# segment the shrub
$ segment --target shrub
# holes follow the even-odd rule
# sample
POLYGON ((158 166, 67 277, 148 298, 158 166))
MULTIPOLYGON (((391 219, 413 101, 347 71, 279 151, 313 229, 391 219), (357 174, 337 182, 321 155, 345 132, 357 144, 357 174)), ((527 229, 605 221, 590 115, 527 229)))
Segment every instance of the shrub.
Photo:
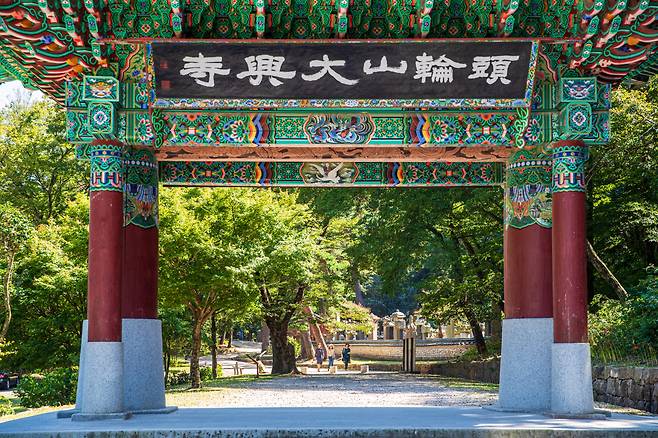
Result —
MULTIPOLYGON (((201 381, 208 381, 212 380, 212 368, 210 367, 201 367, 200 369, 200 373, 201 381)), ((217 364, 217 378, 222 377, 223 371, 221 364, 217 364)))
POLYGON ((172 386, 185 384, 190 382, 190 376, 189 372, 177 372, 179 373, 170 372, 168 375, 165 383, 168 388, 172 386))
POLYGON ((13 406, 13 403, 8 398, 0 396, 0 417, 6 415, 11 415, 15 413, 13 406))
POLYGON ((598 296, 593 300, 592 305, 598 311, 589 315, 589 332, 593 358, 598 362, 607 363, 617 362, 653 365, 658 363, 658 316, 658 273, 652 269, 648 269, 649 277, 641 282, 636 290, 632 291, 628 299, 623 302, 598 296))
MULTIPOLYGON (((190 376, 189 372, 185 371, 186 372, 172 373, 169 374, 165 383, 167 387, 176 386, 174 385, 190 384, 191 382, 190 376)), ((201 381, 208 381, 212 380, 212 367, 200 367, 200 373, 201 381)), ((219 363, 217 366, 217 376, 221 377, 223 372, 222 368, 219 363)))
POLYGON ((23 377, 20 381, 16 391, 17 396, 20 398, 22 406, 31 408, 45 406, 58 406, 75 403, 77 376, 77 370, 70 368, 57 368, 41 376, 36 375, 23 377))

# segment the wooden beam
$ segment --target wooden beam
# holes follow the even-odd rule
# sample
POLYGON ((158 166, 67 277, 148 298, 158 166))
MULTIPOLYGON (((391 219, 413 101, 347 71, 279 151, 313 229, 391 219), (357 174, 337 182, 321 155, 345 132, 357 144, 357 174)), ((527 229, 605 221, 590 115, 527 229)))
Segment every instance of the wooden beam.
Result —
POLYGON ((456 147, 369 147, 340 146, 279 147, 274 146, 262 147, 243 147, 239 146, 213 147, 167 146, 157 149, 156 156, 159 161, 232 161, 311 162, 420 162, 505 162, 507 158, 515 149, 511 147, 490 146, 456 147))

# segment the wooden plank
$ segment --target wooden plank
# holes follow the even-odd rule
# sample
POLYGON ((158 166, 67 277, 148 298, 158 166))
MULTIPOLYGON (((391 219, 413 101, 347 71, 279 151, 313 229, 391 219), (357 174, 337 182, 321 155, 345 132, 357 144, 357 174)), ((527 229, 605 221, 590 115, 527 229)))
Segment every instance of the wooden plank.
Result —
POLYGON ((467 147, 426 147, 422 148, 394 147, 345 147, 341 146, 301 147, 209 147, 165 146, 156 151, 157 161, 231 161, 312 162, 316 161, 331 162, 451 162, 505 162, 510 155, 515 149, 511 147, 489 146, 467 147))

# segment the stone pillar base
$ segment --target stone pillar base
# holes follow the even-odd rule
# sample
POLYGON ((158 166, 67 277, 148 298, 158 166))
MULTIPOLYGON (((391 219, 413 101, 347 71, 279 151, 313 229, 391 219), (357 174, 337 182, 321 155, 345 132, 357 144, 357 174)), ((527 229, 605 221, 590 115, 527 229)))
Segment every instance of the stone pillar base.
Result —
POLYGON ((550 409, 551 397, 551 348, 553 344, 553 318, 519 318, 517 319, 504 319, 502 323, 502 340, 500 374, 499 401, 496 409, 505 411, 542 412, 550 409))
POLYGON ((589 343, 554 343, 552 347, 552 385, 550 413, 554 415, 564 415, 573 416, 589 415, 595 413, 593 399, 590 348, 589 343))
POLYGON ((83 331, 75 409, 58 411, 57 418, 71 418, 75 421, 86 421, 116 418, 128 418, 133 414, 163 414, 175 411, 177 407, 167 407, 165 403, 164 372, 162 357, 162 334, 161 321, 156 319, 122 319, 122 342, 88 342, 87 331, 87 321, 83 321, 83 331), (107 409, 118 409, 118 411, 107 411, 107 409))
POLYGON ((124 346, 123 364, 124 368, 124 408, 131 412, 153 412, 165 409, 165 397, 162 337, 162 325, 159 319, 122 319, 122 338, 124 346))
POLYGON ((123 342, 87 342, 85 355, 82 361, 84 368, 82 372, 81 393, 82 399, 79 406, 80 413, 86 415, 97 415, 120 414, 124 413, 123 402, 124 383, 123 366, 123 342))

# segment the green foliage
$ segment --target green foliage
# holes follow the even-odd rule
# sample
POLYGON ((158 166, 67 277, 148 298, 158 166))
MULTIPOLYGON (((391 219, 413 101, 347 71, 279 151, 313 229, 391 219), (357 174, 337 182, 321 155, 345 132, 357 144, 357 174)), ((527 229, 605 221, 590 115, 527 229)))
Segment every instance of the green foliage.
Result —
POLYGON ((13 403, 8 398, 1 396, 0 397, 0 417, 7 415, 11 415, 15 413, 13 406, 13 403))
POLYGON ((31 218, 32 222, 39 224, 59 215, 64 211, 68 202, 88 185, 87 163, 76 160, 74 146, 66 142, 66 119, 64 110, 51 101, 42 101, 30 106, 12 105, 0 113, 0 202, 10 202, 31 218))
MULTIPOLYGON (((178 385, 191 384, 191 378, 189 372, 176 372, 168 374, 165 384, 167 388, 178 385)), ((212 381, 212 367, 200 367, 200 377, 202 382, 212 381)), ((223 370, 221 364, 217 364, 217 377, 221 378, 223 374, 223 370)))
POLYGON ((9 368, 30 370, 77 365, 82 321, 86 315, 88 215, 88 199, 80 194, 58 218, 38 227, 28 242, 16 269, 15 283, 14 316, 21 323, 12 324, 7 338, 14 340, 15 354, 4 359, 2 363, 9 368))
POLYGON ((0 330, 0 342, 4 341, 8 332, 12 316, 13 279, 15 266, 15 262, 18 252, 22 249, 30 235, 32 230, 29 222, 25 216, 16 208, 8 203, 0 204, 0 261, 4 266, 0 266, 3 270, 2 280, 3 290, 2 290, 4 313, 3 317, 4 321, 0 330))
POLYGON ((597 310, 589 315, 589 332, 593 355, 597 359, 602 362, 628 362, 652 364, 658 364, 658 269, 651 268, 647 279, 643 280, 626 301, 622 302, 597 295, 591 305, 597 310))
POLYGON ((25 243, 29 237, 32 229, 29 221, 26 217, 20 210, 9 203, 0 204, 0 250, 5 257, 10 254, 16 254, 25 243))
POLYGON ((301 353, 301 342, 299 341, 295 338, 291 336, 287 337, 289 345, 293 345, 294 349, 294 353, 295 357, 299 357, 301 353))
POLYGON ((41 376, 32 375, 23 377, 20 381, 15 394, 20 398, 22 406, 33 408, 44 406, 59 406, 75 403, 77 377, 77 370, 72 368, 57 368, 41 376))
MULTIPOLYGON (((625 287, 629 288, 642 280, 646 266, 658 266, 658 129, 658 94, 654 92, 658 87, 658 76, 654 76, 647 88, 631 90, 620 88, 612 92, 612 108, 610 113, 611 139, 609 145, 592 148, 587 172, 590 210, 590 219, 588 223, 588 233, 592 244, 600 256, 625 287)), ((612 297, 610 287, 595 275, 594 290, 612 297)))
POLYGON ((334 307, 331 310, 324 326, 331 331, 349 333, 355 335, 358 330, 369 334, 372 330, 372 321, 369 309, 349 301, 343 300, 334 307))

